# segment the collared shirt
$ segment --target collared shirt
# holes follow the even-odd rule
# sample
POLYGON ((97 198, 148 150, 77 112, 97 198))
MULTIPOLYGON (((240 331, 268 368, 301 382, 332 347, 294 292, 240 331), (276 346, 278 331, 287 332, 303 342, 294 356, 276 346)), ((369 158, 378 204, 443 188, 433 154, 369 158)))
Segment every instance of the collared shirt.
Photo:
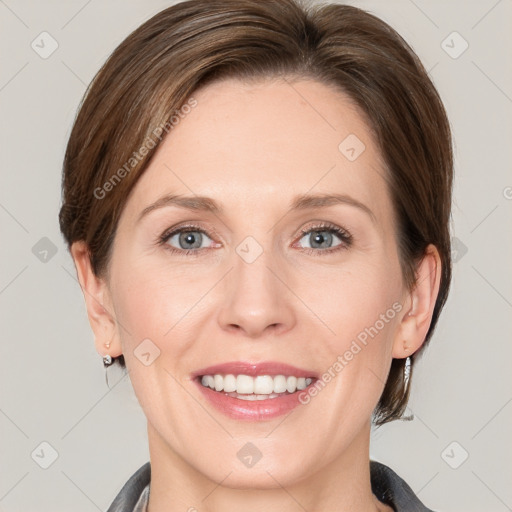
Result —
MULTIPOLYGON (((370 465, 371 486, 373 494, 382 502, 392 507, 395 512, 434 512, 423 505, 408 484, 391 469, 384 464, 371 460, 370 465)), ((148 461, 134 473, 125 484, 106 512, 147 512, 147 505, 149 500, 151 469, 148 461)))

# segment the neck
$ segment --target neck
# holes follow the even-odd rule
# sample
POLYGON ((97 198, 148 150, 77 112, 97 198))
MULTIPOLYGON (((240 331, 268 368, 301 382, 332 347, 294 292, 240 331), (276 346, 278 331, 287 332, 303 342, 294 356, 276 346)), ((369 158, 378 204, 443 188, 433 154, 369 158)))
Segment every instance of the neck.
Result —
POLYGON ((278 468, 260 468, 266 475, 265 484, 256 489, 239 488, 233 479, 234 470, 218 477, 216 481, 208 477, 189 464, 167 444, 148 421, 148 433, 151 467, 151 482, 148 512, 238 512, 242 510, 246 512, 297 512, 303 510, 310 512, 329 510, 338 511, 362 512, 391 511, 392 509, 378 501, 371 491, 369 463, 369 449, 370 425, 362 431, 342 455, 298 481, 283 486, 279 481, 278 468))

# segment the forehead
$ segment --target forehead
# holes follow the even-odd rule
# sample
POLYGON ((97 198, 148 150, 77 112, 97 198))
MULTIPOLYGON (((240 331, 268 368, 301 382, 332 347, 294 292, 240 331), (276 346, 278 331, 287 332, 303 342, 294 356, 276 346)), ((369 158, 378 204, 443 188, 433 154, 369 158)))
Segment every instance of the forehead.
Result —
POLYGON ((173 129, 161 144, 148 167, 136 186, 131 202, 140 209, 163 194, 168 193, 205 195, 214 198, 228 209, 269 204, 290 202, 291 198, 304 193, 334 193, 349 194, 377 209, 386 209, 388 200, 385 190, 384 167, 370 128, 358 109, 346 95, 333 87, 311 80, 292 81, 283 79, 259 81, 250 84, 231 79, 212 83, 192 94, 198 104, 173 129))

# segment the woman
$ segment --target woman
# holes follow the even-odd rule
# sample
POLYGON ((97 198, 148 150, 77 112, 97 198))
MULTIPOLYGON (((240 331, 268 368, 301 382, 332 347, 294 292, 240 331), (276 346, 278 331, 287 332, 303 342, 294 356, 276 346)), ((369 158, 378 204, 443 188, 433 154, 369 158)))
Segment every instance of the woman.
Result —
POLYGON ((111 55, 90 86, 76 119, 65 155, 60 225, 76 266, 96 344, 106 366, 117 360, 127 371, 147 420, 150 460, 131 477, 108 511, 243 510, 305 510, 398 511, 428 510, 403 480, 387 466, 369 459, 370 427, 401 418, 407 404, 412 370, 432 334, 448 292, 451 274, 449 223, 453 167, 450 128, 440 98, 416 55, 396 32, 379 19, 357 8, 339 5, 305 6, 291 0, 256 1, 190 0, 165 9, 133 32, 111 55))

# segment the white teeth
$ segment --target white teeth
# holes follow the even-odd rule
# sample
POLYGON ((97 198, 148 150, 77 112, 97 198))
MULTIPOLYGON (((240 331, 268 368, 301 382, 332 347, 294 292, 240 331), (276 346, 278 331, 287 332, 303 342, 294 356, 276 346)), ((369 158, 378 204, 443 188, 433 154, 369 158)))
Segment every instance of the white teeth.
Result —
POLYGON ((238 375, 236 379, 236 392, 240 394, 254 394, 254 380, 252 377, 245 375, 238 375))
POLYGON ((252 394, 250 395, 238 394, 235 392, 231 392, 233 393, 227 393, 229 397, 230 396, 239 399, 252 401, 257 400, 263 400, 276 398, 282 395, 276 393, 268 394, 252 394))
POLYGON ((232 374, 225 375, 219 374, 202 376, 201 381, 202 385, 218 391, 223 391, 238 398, 250 400, 263 400, 267 398, 273 398, 285 392, 292 393, 304 389, 312 383, 313 379, 301 377, 278 375, 273 377, 268 375, 261 375, 254 377, 242 374, 236 376, 232 374))
POLYGON ((234 375, 230 374, 224 377, 224 386, 223 390, 226 392, 233 392, 237 390, 236 378, 234 375))
POLYGON ((287 391, 290 393, 294 392, 296 390, 297 386, 297 378, 293 376, 289 376, 287 379, 287 391))
POLYGON ((274 392, 277 393, 284 393, 286 390, 286 385, 287 381, 285 376, 281 375, 279 375, 274 377, 274 392))
POLYGON ((202 377, 202 382, 203 386, 212 388, 213 390, 214 386, 214 377, 210 375, 206 375, 202 377))
POLYGON ((254 380, 254 394, 269 394, 273 392, 274 388, 274 381, 272 377, 267 375, 263 376, 257 376, 254 380))
POLYGON ((222 391, 224 386, 224 380, 222 376, 220 375, 215 375, 214 378, 215 391, 222 391))

